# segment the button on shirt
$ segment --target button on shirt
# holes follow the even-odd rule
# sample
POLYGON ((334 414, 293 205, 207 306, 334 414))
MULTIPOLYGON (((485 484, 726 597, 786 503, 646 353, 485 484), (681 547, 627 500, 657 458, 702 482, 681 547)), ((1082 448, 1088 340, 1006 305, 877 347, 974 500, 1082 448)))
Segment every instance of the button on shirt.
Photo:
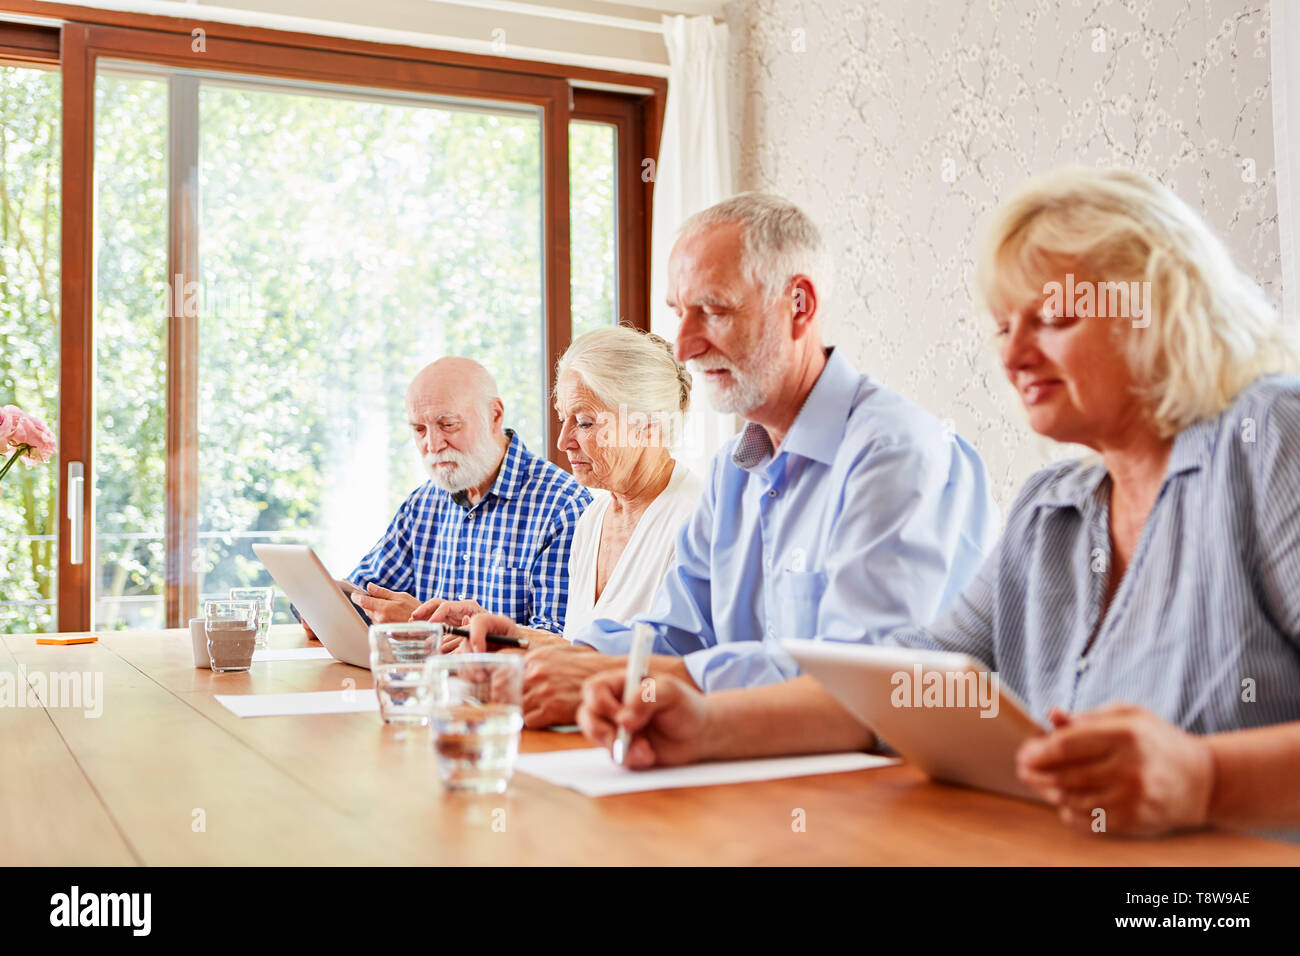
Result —
POLYGON ((1103 464, 1095 459, 1057 465, 1033 475, 1019 494, 997 549, 944 618, 928 626, 903 629, 881 643, 962 652, 981 660, 1042 720, 1052 705, 1074 712, 1121 702, 1143 707, 1191 733, 1214 733, 1300 719, 1300 378, 1278 376, 1257 380, 1219 417, 1188 427, 1175 437, 1162 487, 1144 525, 1135 552, 1103 619, 1099 621, 1110 566, 1109 511, 1111 482, 1103 464))
MULTIPOLYGON (((699 506, 679 536, 675 560, 649 612, 634 619, 654 626, 654 653, 680 655, 698 686, 706 690, 774 683, 799 672, 777 642, 790 637, 868 642, 910 622, 932 620, 968 583, 996 539, 999 515, 988 489, 984 468, 974 450, 927 412, 857 371, 835 350, 776 454, 764 429, 751 423, 714 458, 699 506)), ((599 619, 575 639, 607 653, 627 653, 632 635, 625 623, 599 619)))
POLYGON ((404 501, 383 537, 348 576, 350 581, 364 587, 369 581, 395 591, 410 593, 423 602, 432 598, 475 600, 488 610, 506 615, 522 625, 562 633, 568 592, 568 562, 574 527, 592 497, 573 477, 551 463, 530 453, 512 430, 505 431, 510 441, 497 477, 488 493, 472 507, 464 492, 450 494, 427 481, 404 501))

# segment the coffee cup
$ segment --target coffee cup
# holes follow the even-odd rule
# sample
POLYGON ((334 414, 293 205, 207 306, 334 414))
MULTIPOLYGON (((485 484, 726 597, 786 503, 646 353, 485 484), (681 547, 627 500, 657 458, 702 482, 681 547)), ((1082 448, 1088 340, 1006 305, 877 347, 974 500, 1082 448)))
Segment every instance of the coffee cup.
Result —
POLYGON ((194 667, 207 669, 211 668, 205 625, 205 617, 189 618, 189 628, 192 640, 193 661, 194 667))

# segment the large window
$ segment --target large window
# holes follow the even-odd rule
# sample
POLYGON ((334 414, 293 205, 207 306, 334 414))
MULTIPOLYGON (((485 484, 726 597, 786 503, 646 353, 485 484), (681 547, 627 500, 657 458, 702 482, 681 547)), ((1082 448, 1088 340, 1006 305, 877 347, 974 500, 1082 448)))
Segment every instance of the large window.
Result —
MULTIPOLYGON (((383 530, 399 502, 423 479, 408 436, 405 387, 418 368, 444 354, 468 355, 482 361, 499 379, 509 425, 534 452, 556 459, 548 397, 555 360, 574 335, 602 324, 645 322, 643 131, 656 123, 663 82, 646 94, 574 90, 559 68, 525 64, 507 71, 425 51, 378 52, 374 45, 213 25, 201 56, 188 33, 160 31, 145 17, 136 28, 70 23, 59 33, 28 28, 10 45, 0 23, 0 53, 30 62, 0 68, 0 158, 4 239, 0 269, 0 404, 14 402, 60 425, 60 458, 48 468, 12 472, 0 490, 0 529, 22 531, 0 541, 0 630, 174 627, 232 586, 271 583, 251 550, 257 540, 311 542, 335 573, 344 573, 383 530)), ((595 82, 639 78, 592 73, 595 82)))
POLYGON ((652 184, 643 117, 634 100, 604 91, 575 89, 569 134, 572 274, 571 279, 572 336, 612 323, 646 327, 649 277, 645 266, 649 241, 649 212, 652 184))
POLYGON ((97 596, 91 627, 164 626, 163 607, 167 521, 166 467, 168 306, 163 297, 167 273, 168 203, 167 81, 105 76, 97 83, 95 105, 95 351, 93 483, 95 524, 91 557, 97 596))
POLYGON ((570 127, 570 179, 572 272, 571 289, 572 333, 574 338, 590 330, 619 322, 617 293, 616 226, 617 128, 611 125, 576 120, 570 127))
POLYGON ((540 114, 536 108, 500 109, 360 90, 277 84, 104 62, 96 81, 96 456, 97 628, 162 625, 165 617, 166 376, 167 324, 192 322, 193 381, 179 383, 180 394, 192 393, 198 482, 179 491, 178 515, 188 560, 176 568, 201 599, 225 595, 230 587, 269 582, 251 549, 255 541, 309 542, 340 575, 379 537, 399 503, 423 480, 412 450, 404 404, 406 385, 419 368, 443 354, 473 355, 496 374, 511 426, 528 446, 545 454, 540 114), (192 269, 172 272, 168 267, 168 174, 197 225, 176 238, 197 251, 192 269))
MULTIPOLYGON (((13 404, 53 425, 57 419, 59 360, 60 142, 61 86, 58 71, 0 64, 0 405, 13 404)), ((0 484, 0 631, 21 632, 54 630, 56 623, 57 466, 26 467, 16 463, 0 484)))

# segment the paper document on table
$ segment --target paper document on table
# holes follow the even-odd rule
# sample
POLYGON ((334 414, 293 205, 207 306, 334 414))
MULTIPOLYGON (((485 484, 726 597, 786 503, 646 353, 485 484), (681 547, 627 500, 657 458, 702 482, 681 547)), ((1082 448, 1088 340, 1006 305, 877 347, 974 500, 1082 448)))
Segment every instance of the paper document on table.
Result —
POLYGON ((378 701, 374 690, 359 689, 351 690, 268 694, 214 695, 216 700, 238 717, 249 717, 370 712, 378 710, 378 701))
POLYGON ((268 648, 255 650, 252 658, 253 662, 264 662, 310 660, 329 660, 333 657, 325 647, 300 647, 298 648, 268 648))
POLYGON ((897 759, 864 753, 838 753, 751 760, 716 762, 676 767, 629 770, 615 764, 606 750, 594 748, 519 755, 515 769, 554 784, 567 787, 592 797, 652 790, 718 785, 868 769, 897 763, 897 759))

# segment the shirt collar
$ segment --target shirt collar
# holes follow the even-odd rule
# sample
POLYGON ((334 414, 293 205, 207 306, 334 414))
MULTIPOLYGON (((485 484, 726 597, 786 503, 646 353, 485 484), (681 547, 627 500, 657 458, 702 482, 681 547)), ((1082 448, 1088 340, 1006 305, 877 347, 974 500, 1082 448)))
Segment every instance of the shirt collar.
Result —
POLYGON ((1040 502, 1049 506, 1066 507, 1073 507, 1081 511, 1085 510, 1087 503, 1094 498, 1098 487, 1107 474, 1104 462, 1097 456, 1093 455, 1081 460, 1078 467, 1065 472, 1049 485, 1042 495, 1040 502))
MULTIPOLYGON (((493 496, 505 499, 513 499, 519 495, 526 478, 526 458, 528 453, 523 443, 512 429, 505 429, 508 443, 497 477, 488 492, 480 499, 480 503, 493 496)), ((472 507, 466 492, 462 490, 452 494, 453 501, 467 510, 472 507)))
MULTIPOLYGON (((1096 455, 1082 460, 1081 466, 1064 474, 1045 491, 1041 500, 1044 504, 1075 508, 1082 511, 1090 500, 1094 500, 1098 487, 1107 474, 1104 462, 1096 455)), ((1216 421, 1206 420, 1187 427, 1178 433, 1171 450, 1164 481, 1182 473, 1199 470, 1208 463, 1216 431, 1216 421)))
MULTIPOLYGON (((781 451, 799 455, 829 465, 833 462, 840 446, 861 378, 860 374, 835 348, 827 349, 826 364, 796 417, 781 446, 781 451)), ((750 421, 744 428, 732 454, 732 462, 743 468, 751 468, 765 460, 773 451, 770 439, 762 426, 750 421)))
POLYGON ((1175 438, 1167 468, 1166 479, 1186 471, 1199 470, 1208 464, 1213 448, 1214 441, 1218 428, 1218 421, 1211 419, 1196 423, 1183 429, 1175 438))

